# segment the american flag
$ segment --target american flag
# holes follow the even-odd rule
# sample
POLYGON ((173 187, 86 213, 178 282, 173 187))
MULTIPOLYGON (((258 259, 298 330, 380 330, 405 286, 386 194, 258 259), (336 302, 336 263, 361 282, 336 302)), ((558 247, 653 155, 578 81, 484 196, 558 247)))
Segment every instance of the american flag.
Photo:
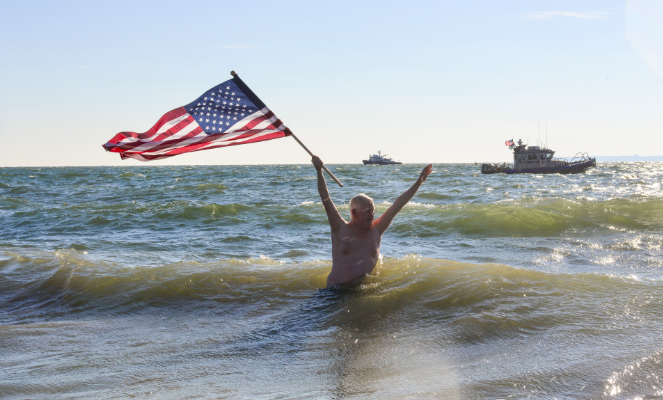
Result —
POLYGON ((505 141, 505 145, 507 146, 511 146, 514 145, 513 139, 505 141))
POLYGON ((233 78, 212 88, 191 103, 168 112, 149 130, 143 133, 123 132, 117 134, 103 146, 107 151, 120 153, 122 159, 133 158, 142 161, 149 161, 171 157, 183 153, 263 141, 289 136, 290 132, 236 74, 233 78))

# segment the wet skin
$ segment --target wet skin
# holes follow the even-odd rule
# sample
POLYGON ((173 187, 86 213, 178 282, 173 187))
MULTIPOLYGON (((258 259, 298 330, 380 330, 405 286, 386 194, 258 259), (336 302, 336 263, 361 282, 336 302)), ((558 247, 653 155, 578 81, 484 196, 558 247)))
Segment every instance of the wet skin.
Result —
POLYGON ((351 219, 349 223, 342 218, 330 197, 322 171, 322 162, 317 156, 313 156, 312 162, 317 170, 318 189, 330 223, 332 244, 332 269, 327 279, 327 287, 349 282, 373 272, 379 258, 379 253, 382 236, 396 215, 410 200, 425 181, 432 169, 432 165, 425 166, 416 182, 393 203, 379 219, 374 219, 374 207, 373 203, 361 204, 359 208, 351 210, 351 219))

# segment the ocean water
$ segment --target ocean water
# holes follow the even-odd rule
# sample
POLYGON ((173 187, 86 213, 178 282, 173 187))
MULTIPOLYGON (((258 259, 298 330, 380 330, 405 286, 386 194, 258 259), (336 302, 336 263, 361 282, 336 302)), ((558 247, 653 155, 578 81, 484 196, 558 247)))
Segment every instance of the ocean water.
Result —
MULTIPOLYGON (((663 397, 663 163, 599 163, 598 168, 577 175, 482 175, 474 164, 439 164, 411 203, 398 215, 383 238, 379 268, 360 286, 342 290, 322 289, 331 266, 329 228, 317 191, 314 170, 310 165, 165 167, 0 168, 0 399, 87 398, 430 399, 639 399, 663 397)), ((377 166, 329 165, 346 186, 341 189, 328 179, 331 194, 342 215, 348 216, 348 199, 360 192, 375 198, 377 216, 413 183, 424 165, 377 166)))

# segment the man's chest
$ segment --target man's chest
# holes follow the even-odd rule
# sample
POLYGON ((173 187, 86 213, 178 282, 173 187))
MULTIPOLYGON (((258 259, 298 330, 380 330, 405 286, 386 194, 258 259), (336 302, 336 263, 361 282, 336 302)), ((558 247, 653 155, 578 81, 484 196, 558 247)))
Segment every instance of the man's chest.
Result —
POLYGON ((356 234, 355 232, 348 230, 341 230, 332 240, 334 249, 340 256, 355 254, 360 254, 373 255, 378 253, 381 240, 380 236, 377 232, 372 230, 363 234, 356 234))

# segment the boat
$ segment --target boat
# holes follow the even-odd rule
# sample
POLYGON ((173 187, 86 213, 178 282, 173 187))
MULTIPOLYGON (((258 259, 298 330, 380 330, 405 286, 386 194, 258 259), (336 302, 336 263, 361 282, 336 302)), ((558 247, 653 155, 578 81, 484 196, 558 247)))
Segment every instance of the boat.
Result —
POLYGON ((387 155, 382 155, 380 150, 379 152, 378 150, 378 154, 376 154, 370 155, 368 160, 362 160, 364 165, 372 164, 385 165, 390 165, 401 164, 403 163, 399 161, 395 161, 392 159, 387 157, 387 155))
POLYGON ((558 173, 565 174, 582 172, 592 167, 596 167, 596 159, 588 156, 587 153, 578 153, 569 161, 564 159, 554 158, 555 151, 545 147, 524 145, 520 139, 517 146, 512 140, 505 143, 513 150, 513 166, 505 164, 501 165, 485 163, 481 165, 481 172, 485 174, 499 173, 513 174, 524 173, 541 174, 558 173))

